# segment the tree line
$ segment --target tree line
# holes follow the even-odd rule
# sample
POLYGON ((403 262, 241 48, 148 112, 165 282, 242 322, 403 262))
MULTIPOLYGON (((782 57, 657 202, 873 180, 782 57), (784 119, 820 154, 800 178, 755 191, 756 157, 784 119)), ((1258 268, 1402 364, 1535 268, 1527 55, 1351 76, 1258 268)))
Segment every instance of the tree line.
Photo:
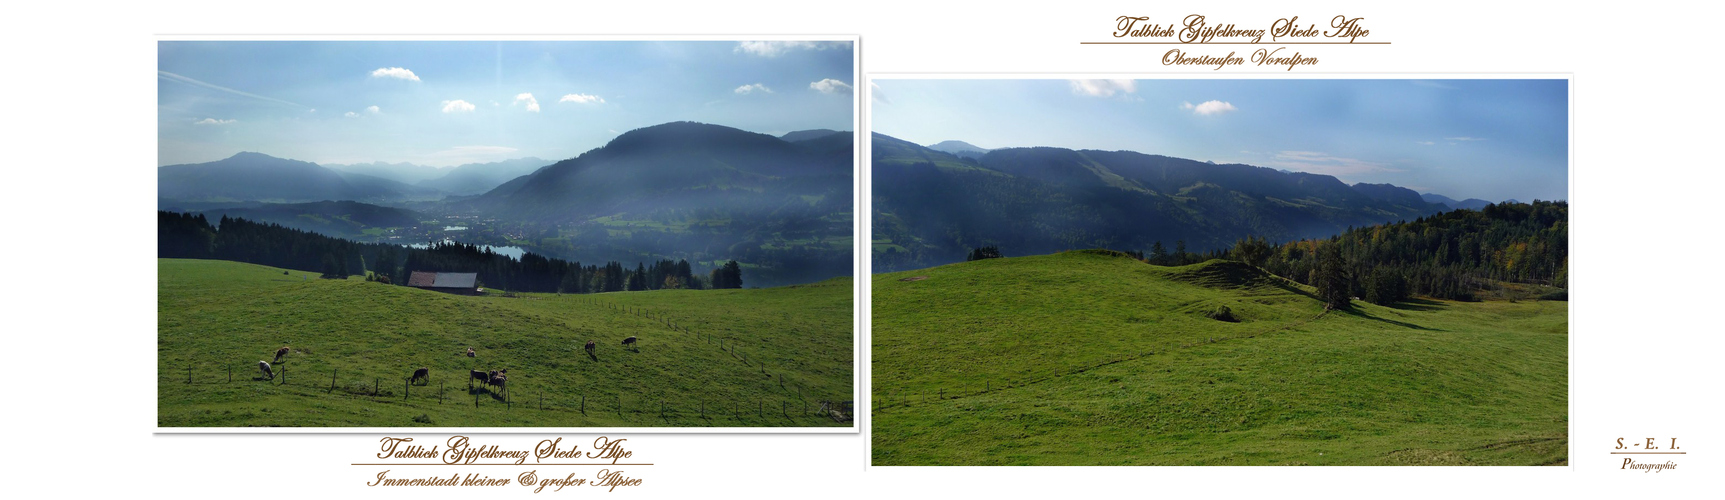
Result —
POLYGON ((1350 296, 1381 304, 1404 300, 1415 294, 1454 300, 1474 300, 1474 292, 1492 287, 1491 282, 1531 283, 1567 289, 1567 201, 1534 201, 1530 203, 1506 203, 1489 205, 1479 210, 1456 210, 1404 222, 1350 229, 1334 237, 1271 244, 1260 238, 1242 239, 1226 252, 1227 257, 1260 267, 1270 272, 1320 289, 1320 295, 1344 301, 1350 296))
POLYGON ((526 252, 517 260, 483 247, 456 242, 433 243, 426 248, 415 248, 383 243, 360 243, 289 228, 224 216, 213 226, 204 215, 158 211, 158 258, 220 259, 319 273, 327 277, 342 277, 369 271, 369 278, 402 285, 413 271, 477 273, 481 286, 521 292, 563 293, 590 293, 666 289, 701 289, 742 288, 741 266, 734 260, 699 275, 686 260, 659 260, 650 265, 642 263, 632 270, 615 261, 600 265, 583 265, 526 252))

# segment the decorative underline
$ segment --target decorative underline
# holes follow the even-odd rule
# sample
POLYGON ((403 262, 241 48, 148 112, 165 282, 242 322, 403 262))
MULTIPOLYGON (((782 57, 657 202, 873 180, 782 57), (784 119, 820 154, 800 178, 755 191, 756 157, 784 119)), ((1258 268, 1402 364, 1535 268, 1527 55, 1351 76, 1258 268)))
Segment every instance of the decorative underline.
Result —
POLYGON ((1611 454, 1686 454, 1686 452, 1611 452, 1611 454))
POLYGON ((458 463, 454 464, 442 463, 354 463, 349 465, 362 466, 375 466, 390 465, 417 466, 421 465, 430 466, 453 465, 453 466, 486 465, 531 466, 536 466, 540 465, 551 466, 650 466, 655 464, 649 463, 525 463, 521 464, 505 463, 484 463, 462 464, 458 463))
POLYGON ((1186 45, 1339 45, 1388 45, 1392 42, 1273 42, 1269 43, 1255 42, 1078 42, 1082 44, 1163 44, 1186 45))

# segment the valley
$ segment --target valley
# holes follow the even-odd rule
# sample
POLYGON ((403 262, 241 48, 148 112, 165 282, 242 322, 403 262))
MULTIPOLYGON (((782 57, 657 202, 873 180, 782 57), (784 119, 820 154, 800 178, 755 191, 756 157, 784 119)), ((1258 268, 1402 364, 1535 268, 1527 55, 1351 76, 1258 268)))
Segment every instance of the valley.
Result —
POLYGON ((676 122, 625 133, 605 147, 559 163, 533 159, 456 167, 436 178, 423 167, 404 164, 337 165, 339 169, 247 152, 217 162, 160 167, 158 210, 202 214, 214 221, 226 216, 279 225, 363 243, 411 245, 447 240, 509 248, 570 261, 648 262, 662 259, 685 260, 710 268, 734 259, 744 265, 746 282, 758 287, 811 282, 848 274, 852 257, 851 133, 826 130, 789 133, 796 142, 716 125, 676 122))

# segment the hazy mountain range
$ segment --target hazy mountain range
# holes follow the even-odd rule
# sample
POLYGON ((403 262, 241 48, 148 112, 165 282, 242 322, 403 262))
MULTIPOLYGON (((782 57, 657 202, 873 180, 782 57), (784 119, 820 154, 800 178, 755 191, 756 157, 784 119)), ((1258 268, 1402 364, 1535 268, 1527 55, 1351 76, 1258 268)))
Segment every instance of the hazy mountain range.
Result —
POLYGON ((528 174, 554 162, 533 157, 526 157, 486 163, 471 163, 449 168, 442 168, 406 163, 388 163, 378 162, 346 165, 338 164, 328 164, 323 166, 340 171, 368 175, 440 191, 454 195, 463 196, 483 193, 517 177, 528 174))
POLYGON ((793 143, 776 137, 721 126, 688 122, 675 122, 634 130, 620 135, 605 146, 509 181, 481 196, 473 203, 489 212, 525 219, 544 220, 571 220, 594 214, 713 209, 756 211, 777 209, 787 200, 800 200, 807 196, 849 202, 853 142, 850 133, 786 134, 811 138, 793 143))
MULTIPOLYGON (((1072 248, 1102 247, 1123 250, 1147 250, 1158 241, 1171 251, 1182 241, 1190 252, 1223 248, 1246 236, 1261 236, 1277 242, 1334 235, 1349 228, 1406 220, 1455 208, 1412 190, 1387 184, 1347 184, 1332 176, 1286 171, 1241 164, 1220 164, 1127 151, 1076 150, 1046 147, 982 149, 956 140, 925 147, 880 134, 872 134, 875 260, 876 272, 923 267, 962 260, 971 248, 993 245, 1009 256, 1047 253, 1072 248)), ((1471 208, 1478 200, 1456 203, 1471 208)))
POLYGON ((963 141, 955 140, 949 140, 927 146, 930 149, 947 153, 963 158, 979 159, 989 151, 989 149, 982 148, 963 141))
MULTIPOLYGON (((1445 196, 1431 193, 1424 193, 1420 195, 1427 202, 1443 204, 1453 209, 1464 209, 1477 210, 1493 203, 1491 202, 1475 198, 1458 201, 1445 196)), ((1518 200, 1511 199, 1504 201, 1515 204, 1518 200)))
POLYGON ((673 122, 625 132, 603 146, 557 163, 531 158, 439 169, 406 163, 371 163, 325 166, 246 151, 216 162, 158 167, 158 209, 201 212, 209 217, 242 217, 359 241, 417 242, 452 237, 468 243, 517 246, 538 254, 585 262, 684 259, 710 267, 731 259, 744 263, 745 284, 767 286, 814 281, 849 274, 852 260, 854 134, 826 129, 798 131, 776 137, 713 124, 673 122))

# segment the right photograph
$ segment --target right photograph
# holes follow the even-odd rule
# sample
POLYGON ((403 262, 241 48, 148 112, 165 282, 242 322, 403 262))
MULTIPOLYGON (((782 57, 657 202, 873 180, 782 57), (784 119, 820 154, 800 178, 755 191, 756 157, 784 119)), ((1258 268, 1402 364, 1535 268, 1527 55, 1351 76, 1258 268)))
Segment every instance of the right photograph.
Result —
POLYGON ((1565 76, 1542 78, 1343 79, 1052 79, 877 77, 869 84, 872 176, 872 464, 879 466, 1045 465, 1569 465, 1569 232, 1571 81, 1565 76))

